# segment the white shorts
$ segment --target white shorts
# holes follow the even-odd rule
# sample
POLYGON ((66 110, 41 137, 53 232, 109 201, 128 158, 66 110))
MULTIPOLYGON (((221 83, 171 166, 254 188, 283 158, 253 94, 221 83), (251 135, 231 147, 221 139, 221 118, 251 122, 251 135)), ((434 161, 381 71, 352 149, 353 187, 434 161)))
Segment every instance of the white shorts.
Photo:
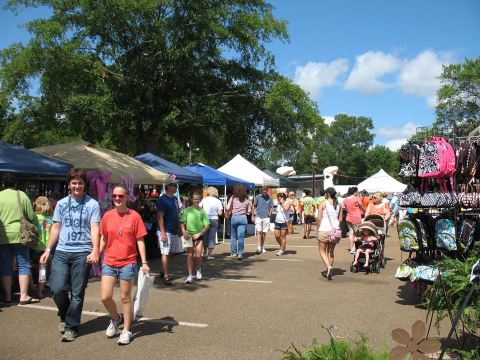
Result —
POLYGON ((270 225, 270 219, 268 218, 263 218, 255 217, 255 228, 256 232, 261 232, 266 233, 269 231, 270 225))
POLYGON ((161 238, 161 232, 157 230, 157 234, 159 246, 160 251, 162 255, 168 255, 171 253, 175 253, 180 252, 179 246, 180 248, 181 245, 181 241, 178 236, 170 233, 166 233, 167 237, 167 241, 162 241, 161 238), (180 246, 179 245, 180 242, 180 246))

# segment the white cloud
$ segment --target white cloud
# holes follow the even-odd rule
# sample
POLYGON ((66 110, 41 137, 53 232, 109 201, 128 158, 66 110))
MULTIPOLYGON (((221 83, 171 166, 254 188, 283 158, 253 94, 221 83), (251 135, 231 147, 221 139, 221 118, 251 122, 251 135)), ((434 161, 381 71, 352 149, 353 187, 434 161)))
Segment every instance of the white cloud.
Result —
POLYGON ((411 122, 409 122, 404 125, 400 127, 384 127, 379 129, 378 134, 381 137, 389 139, 408 138, 409 138, 416 133, 416 130, 420 125, 415 124, 411 122))
POLYGON ((322 116, 325 121, 325 124, 330 125, 331 125, 334 120, 334 116, 322 116))
POLYGON ((356 57, 356 63, 347 80, 344 86, 344 89, 349 90, 357 90, 370 95, 378 93, 391 87, 394 85, 380 80, 384 75, 398 71, 402 65, 402 60, 395 56, 390 54, 386 54, 382 52, 369 51, 356 57))
POLYGON ((452 62, 452 56, 450 53, 446 52, 437 53, 431 50, 425 50, 412 59, 407 61, 400 71, 398 85, 402 92, 426 98, 429 106, 434 107, 436 104, 436 92, 441 86, 438 76, 442 74, 442 65, 447 64, 452 62))
POLYGON ((337 84, 337 78, 348 70, 348 59, 338 59, 329 63, 309 62, 304 66, 297 66, 295 71, 294 82, 304 89, 305 91, 309 92, 310 96, 314 99, 320 96, 323 88, 337 84))
POLYGON ((388 148, 393 151, 395 151, 399 150, 402 145, 406 143, 408 139, 404 138, 399 138, 401 139, 393 139, 388 141, 385 145, 388 148))

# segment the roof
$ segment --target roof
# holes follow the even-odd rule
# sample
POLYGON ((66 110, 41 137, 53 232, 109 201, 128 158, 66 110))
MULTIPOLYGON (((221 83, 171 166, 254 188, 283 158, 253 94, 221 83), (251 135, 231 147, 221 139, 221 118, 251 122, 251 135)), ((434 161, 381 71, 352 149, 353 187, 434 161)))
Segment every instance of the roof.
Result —
POLYGON ((281 187, 285 187, 291 189, 295 189, 299 188, 299 184, 295 181, 287 177, 268 169, 263 169, 262 171, 268 175, 274 178, 279 179, 279 186, 281 187))
POLYGON ((402 183, 398 181, 392 177, 382 169, 381 170, 364 181, 357 185, 359 191, 365 190, 370 193, 375 192, 403 192, 408 185, 402 183))
POLYGON ((255 189, 255 184, 235 177, 224 173, 204 164, 198 163, 184 167, 187 169, 201 175, 203 178, 203 183, 207 185, 225 186, 229 186, 242 185, 250 189, 255 189))
POLYGON ((235 157, 218 169, 220 171, 227 174, 244 180, 253 183, 257 186, 279 187, 279 179, 273 177, 265 173, 258 168, 240 155, 238 153, 235 157))
POLYGON ((0 141, 0 172, 35 175, 52 176, 65 176, 72 165, 66 162, 60 161, 24 148, 20 146, 7 143, 0 141))
POLYGON ((127 177, 133 175, 135 184, 156 184, 161 183, 168 175, 153 168, 127 155, 95 145, 83 140, 79 140, 68 143, 42 147, 31 149, 34 151, 54 158, 72 163, 76 167, 82 168, 86 170, 108 170, 112 172, 110 179, 110 183, 120 183, 122 176, 127 177))
POLYGON ((176 164, 151 153, 146 153, 135 157, 135 158, 143 163, 148 165, 159 171, 170 174, 171 175, 175 175, 175 179, 182 183, 197 184, 203 184, 203 177, 200 175, 182 167, 176 164))

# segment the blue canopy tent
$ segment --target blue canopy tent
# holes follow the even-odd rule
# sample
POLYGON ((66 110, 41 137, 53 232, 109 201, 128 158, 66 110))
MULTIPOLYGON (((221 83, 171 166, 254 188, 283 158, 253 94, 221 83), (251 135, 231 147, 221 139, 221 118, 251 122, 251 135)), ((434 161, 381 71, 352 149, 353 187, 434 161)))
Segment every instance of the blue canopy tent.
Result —
POLYGON ((24 148, 20 146, 6 143, 0 141, 0 173, 9 173, 30 175, 64 177, 73 165, 65 162, 59 161, 24 148))
MULTIPOLYGON (((229 186, 242 185, 249 189, 255 189, 255 184, 246 181, 227 174, 221 172, 213 168, 203 164, 199 163, 184 167, 191 171, 201 175, 203 178, 203 183, 207 185, 220 186, 224 186, 224 209, 226 206, 226 187, 229 186)), ((223 228, 223 241, 225 238, 225 219, 224 217, 223 228)))
POLYGON ((185 168, 202 176, 203 178, 203 183, 207 185, 222 186, 229 186, 242 185, 249 189, 255 189, 255 184, 246 181, 224 173, 206 165, 200 163, 196 163, 185 167, 185 168))
POLYGON ((145 153, 135 157, 135 159, 153 168, 162 172, 167 173, 171 175, 175 175, 176 179, 177 180, 182 183, 195 184, 203 184, 203 177, 196 173, 188 170, 176 164, 171 162, 151 153, 145 153))

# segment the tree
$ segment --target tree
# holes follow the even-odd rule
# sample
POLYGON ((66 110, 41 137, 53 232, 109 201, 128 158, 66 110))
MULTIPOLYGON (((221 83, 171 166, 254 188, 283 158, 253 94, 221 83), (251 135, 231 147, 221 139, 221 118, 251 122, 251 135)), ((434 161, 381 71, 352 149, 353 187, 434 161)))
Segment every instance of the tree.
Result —
POLYGON ((466 59, 463 64, 451 64, 443 67, 443 71, 440 77, 442 87, 437 91, 438 104, 436 107, 436 112, 437 118, 434 124, 435 127, 451 126, 453 125, 457 127, 460 135, 466 136, 474 129, 480 125, 480 57, 474 60, 466 59))
POLYGON ((370 149, 369 149, 366 155, 366 161, 367 169, 366 176, 370 176, 376 173, 381 169, 382 169, 390 175, 393 176, 397 176, 399 168, 399 161, 398 152, 391 151, 388 147, 382 146, 377 145, 370 149))
POLYGON ((281 139, 284 127, 278 125, 278 115, 264 107, 265 94, 273 90, 278 78, 274 68, 273 56, 264 45, 274 39, 287 40, 286 23, 273 18, 272 6, 263 0, 192 1, 188 0, 114 0, 96 2, 81 0, 54 1, 50 0, 11 0, 8 5, 15 11, 22 6, 49 6, 52 10, 52 17, 31 21, 26 25, 32 36, 28 44, 14 44, 0 53, 0 104, 7 112, 1 120, 6 132, 2 139, 36 146, 78 137, 130 154, 151 151, 180 163, 186 162, 186 141, 201 149, 202 158, 216 166, 227 160, 240 149, 244 155, 256 155, 259 137, 266 132, 281 139), (32 81, 39 83, 38 95, 31 92, 32 81), (31 129, 49 136, 31 136, 31 129))

